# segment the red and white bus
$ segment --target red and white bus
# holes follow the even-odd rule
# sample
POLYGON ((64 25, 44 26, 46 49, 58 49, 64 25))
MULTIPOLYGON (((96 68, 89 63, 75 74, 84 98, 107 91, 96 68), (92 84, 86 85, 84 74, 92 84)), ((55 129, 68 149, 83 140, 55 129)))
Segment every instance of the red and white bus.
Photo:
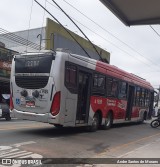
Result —
POLYGON ((142 122, 147 118, 148 112, 152 110, 153 104, 153 87, 145 80, 139 77, 124 71, 114 66, 92 59, 78 55, 72 54, 62 49, 55 52, 51 51, 15 55, 12 62, 11 79, 11 113, 12 117, 49 123, 55 125, 56 127, 67 126, 77 127, 78 126, 85 126, 89 127, 91 131, 97 130, 100 126, 106 129, 110 128, 112 124, 136 121, 142 122))

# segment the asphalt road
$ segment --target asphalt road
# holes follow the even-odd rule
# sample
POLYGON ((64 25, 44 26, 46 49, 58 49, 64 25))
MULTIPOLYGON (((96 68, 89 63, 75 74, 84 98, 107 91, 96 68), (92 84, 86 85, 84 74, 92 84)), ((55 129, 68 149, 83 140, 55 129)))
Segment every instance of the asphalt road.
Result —
POLYGON ((141 124, 122 124, 113 126, 110 130, 99 130, 96 132, 88 132, 83 128, 66 128, 58 129, 53 126, 48 124, 31 121, 26 121, 18 120, 14 119, 8 122, 2 119, 0 121, 0 158, 75 158, 116 158, 125 157, 125 154, 134 150, 138 148, 142 148, 148 144, 160 138, 160 128, 155 129, 151 128, 148 122, 141 124))

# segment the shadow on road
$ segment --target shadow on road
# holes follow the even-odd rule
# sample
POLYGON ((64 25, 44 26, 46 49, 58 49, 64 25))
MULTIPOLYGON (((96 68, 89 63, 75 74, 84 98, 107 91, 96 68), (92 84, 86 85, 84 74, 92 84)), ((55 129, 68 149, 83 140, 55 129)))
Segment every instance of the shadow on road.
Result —
POLYGON ((39 136, 48 137, 46 138, 51 137, 61 137, 70 136, 82 133, 86 133, 86 131, 84 127, 80 127, 76 128, 78 127, 74 128, 76 127, 71 127, 57 128, 53 126, 53 127, 40 128, 28 129, 26 131, 26 129, 22 131, 21 129, 20 133, 24 133, 26 136, 26 134, 39 136))
POLYGON ((31 135, 47 137, 60 137, 64 136, 63 137, 81 134, 89 133, 93 134, 92 133, 104 132, 111 131, 115 129, 120 128, 123 130, 123 128, 128 127, 132 127, 132 125, 135 129, 135 126, 139 126, 137 128, 141 127, 142 126, 150 127, 149 123, 123 123, 119 124, 115 124, 108 130, 102 130, 101 128, 96 132, 88 132, 86 129, 86 127, 69 127, 57 128, 53 126, 55 125, 49 127, 35 128, 35 126, 33 130, 33 128, 20 130, 19 133, 23 133, 25 135, 31 135))

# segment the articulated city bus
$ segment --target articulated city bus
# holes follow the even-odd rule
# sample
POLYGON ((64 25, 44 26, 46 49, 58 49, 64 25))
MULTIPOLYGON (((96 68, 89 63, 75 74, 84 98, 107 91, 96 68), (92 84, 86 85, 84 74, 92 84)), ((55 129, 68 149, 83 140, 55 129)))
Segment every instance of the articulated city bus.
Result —
POLYGON ((92 59, 78 55, 72 54, 63 49, 55 51, 49 51, 34 53, 30 53, 15 55, 12 62, 11 79, 11 96, 10 105, 12 117, 16 117, 22 119, 31 120, 49 123, 54 125, 57 127, 64 127, 69 126, 73 127, 82 126, 87 126, 91 131, 95 131, 100 127, 106 129, 110 128, 112 124, 116 123, 133 122, 131 121, 142 122, 147 118, 148 113, 153 107, 153 87, 145 80, 139 77, 124 71, 114 66, 92 59))

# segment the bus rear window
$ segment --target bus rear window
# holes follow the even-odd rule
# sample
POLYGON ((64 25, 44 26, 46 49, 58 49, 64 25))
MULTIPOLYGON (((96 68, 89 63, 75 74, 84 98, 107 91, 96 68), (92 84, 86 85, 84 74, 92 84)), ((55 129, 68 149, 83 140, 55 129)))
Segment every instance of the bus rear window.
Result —
POLYGON ((53 58, 54 59, 53 55, 34 55, 30 56, 26 55, 27 56, 17 57, 15 59, 15 73, 50 73, 50 71, 53 58))

